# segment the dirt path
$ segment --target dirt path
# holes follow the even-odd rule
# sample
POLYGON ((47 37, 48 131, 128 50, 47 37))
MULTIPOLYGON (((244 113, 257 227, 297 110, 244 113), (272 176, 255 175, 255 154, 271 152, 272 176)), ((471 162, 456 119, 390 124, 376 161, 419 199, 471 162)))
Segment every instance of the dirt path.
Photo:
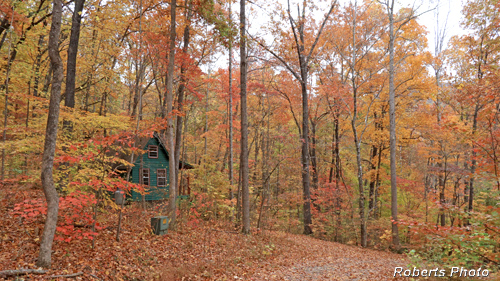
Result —
POLYGON ((271 263, 255 273, 252 280, 288 280, 292 281, 313 280, 348 280, 352 281, 371 280, 394 280, 393 276, 395 267, 407 267, 409 261, 402 255, 372 250, 319 240, 304 236, 287 234, 273 234, 279 236, 278 239, 287 239, 291 247, 286 252, 281 254, 271 263))

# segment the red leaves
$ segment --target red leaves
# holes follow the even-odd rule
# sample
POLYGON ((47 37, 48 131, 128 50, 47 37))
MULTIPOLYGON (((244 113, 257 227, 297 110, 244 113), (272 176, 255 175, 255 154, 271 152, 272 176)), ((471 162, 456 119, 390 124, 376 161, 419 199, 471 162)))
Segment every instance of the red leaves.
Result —
MULTIPOLYGON (((60 216, 56 230, 56 234, 55 239, 61 241, 69 242, 74 238, 80 239, 92 237, 86 234, 96 235, 96 233, 90 231, 90 227, 94 222, 91 213, 91 206, 96 203, 95 196, 92 194, 87 194, 77 191, 68 196, 60 198, 59 202, 60 216), (75 225, 83 227, 84 231, 79 229, 75 230, 75 225), (83 235, 76 236, 79 232, 83 235)), ((41 199, 29 199, 17 204, 16 204, 12 212, 16 216, 20 216, 24 218, 26 223, 31 223, 42 218, 47 212, 46 202, 41 199)), ((100 229, 97 225, 95 229, 100 229)))
POLYGON ((40 199, 32 200, 26 199, 28 200, 25 200, 21 203, 16 204, 14 208, 12 213, 16 216, 20 216, 30 221, 33 220, 40 215, 45 215, 47 210, 45 202, 40 199))

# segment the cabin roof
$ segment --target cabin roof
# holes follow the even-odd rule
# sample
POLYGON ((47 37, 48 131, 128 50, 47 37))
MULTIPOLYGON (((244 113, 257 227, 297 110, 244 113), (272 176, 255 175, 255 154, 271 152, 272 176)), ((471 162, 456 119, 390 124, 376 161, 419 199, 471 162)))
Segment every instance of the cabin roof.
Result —
MULTIPOLYGON (((151 138, 152 137, 136 137, 134 146, 141 149, 148 149, 145 147, 151 138)), ((153 138, 155 138, 158 142, 160 147, 163 149, 167 156, 167 160, 169 157, 169 153, 162 139, 158 133, 154 131, 153 138)), ((118 158, 125 160, 130 163, 131 155, 131 153, 119 152, 118 158)), ((181 161, 179 161, 179 169, 195 169, 193 168, 195 167, 188 163, 181 161)), ((113 168, 115 169, 122 170, 127 168, 121 163, 116 163, 113 168)), ((138 161, 136 160, 140 158, 136 155, 133 162, 138 161)))
MULTIPOLYGON (((163 148, 167 155, 167 158, 169 158, 169 153, 163 141, 157 132, 154 132, 153 137, 157 139, 161 147, 163 148)), ((191 165, 185 162, 181 161, 179 161, 179 169, 193 169, 195 168, 191 165)), ((150 140, 149 139, 141 146, 143 147, 148 143, 146 142, 150 140)))

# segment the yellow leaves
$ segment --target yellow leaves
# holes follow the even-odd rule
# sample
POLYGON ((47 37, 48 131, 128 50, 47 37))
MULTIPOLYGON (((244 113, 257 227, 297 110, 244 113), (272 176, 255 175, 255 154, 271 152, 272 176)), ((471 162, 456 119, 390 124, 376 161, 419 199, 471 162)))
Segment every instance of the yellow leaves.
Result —
POLYGON ((65 120, 70 121, 74 124, 74 129, 78 130, 79 129, 84 131, 107 130, 117 130, 119 131, 129 129, 132 125, 130 118, 120 115, 109 114, 105 116, 99 115, 98 113, 94 113, 71 111, 63 111, 61 115, 61 119, 65 120))
POLYGON ((382 240, 388 240, 392 239, 392 234, 391 230, 385 230, 383 236, 382 234, 379 238, 382 240))

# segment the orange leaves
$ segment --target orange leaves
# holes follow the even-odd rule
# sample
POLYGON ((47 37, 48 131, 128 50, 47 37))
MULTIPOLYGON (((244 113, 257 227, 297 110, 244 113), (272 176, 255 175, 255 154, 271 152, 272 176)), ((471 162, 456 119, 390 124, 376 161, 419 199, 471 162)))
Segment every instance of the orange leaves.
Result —
MULTIPOLYGON (((57 240, 69 242, 73 239, 77 239, 88 238, 96 234, 88 230, 93 221, 91 214, 91 206, 96 203, 95 196, 87 194, 77 191, 68 196, 62 197, 59 200, 60 217, 55 238, 57 240), (81 227, 83 229, 76 229, 75 226, 81 227)), ((19 216, 25 219, 25 223, 29 224, 39 220, 48 213, 45 201, 41 199, 28 199, 20 203, 16 204, 12 212, 13 216, 19 216)), ((101 229, 98 225, 95 229, 101 229)))

